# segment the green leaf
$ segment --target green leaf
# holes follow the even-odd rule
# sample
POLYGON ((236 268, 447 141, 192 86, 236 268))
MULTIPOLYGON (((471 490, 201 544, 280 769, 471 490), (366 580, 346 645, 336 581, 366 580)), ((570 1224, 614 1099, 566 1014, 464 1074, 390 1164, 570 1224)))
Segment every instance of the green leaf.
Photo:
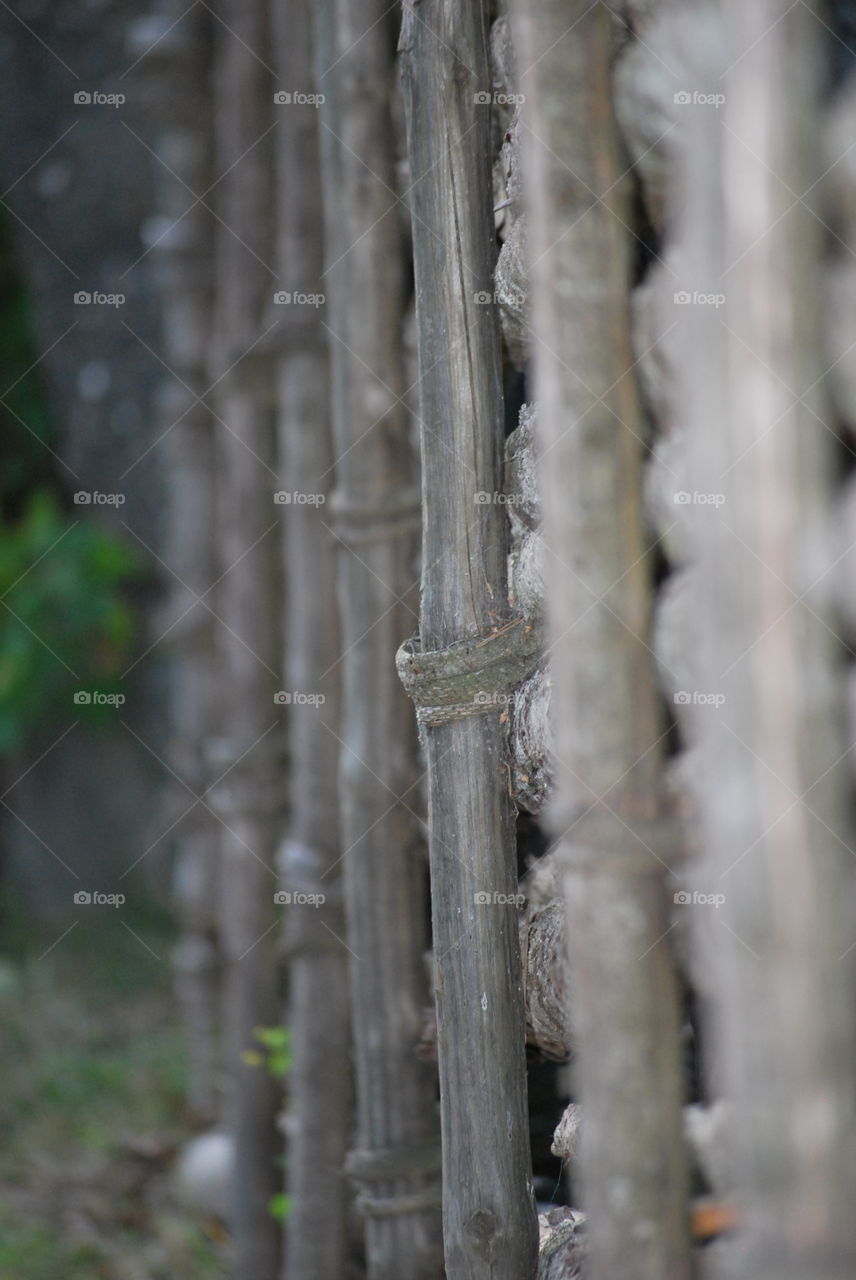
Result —
POLYGON ((141 570, 136 552, 88 518, 64 513, 55 494, 43 488, 32 493, 16 520, 0 519, 0 595, 5 607, 0 610, 0 752, 19 749, 29 734, 74 716, 94 724, 115 721, 117 708, 105 702, 75 706, 73 696, 79 688, 106 694, 122 692, 120 675, 127 663, 136 630, 135 617, 123 591, 141 570))
POLYGON ((291 1197, 283 1193, 276 1193, 270 1200, 268 1204, 268 1212, 276 1221, 283 1222, 288 1216, 291 1209, 291 1197))
POLYGON ((254 1035, 262 1044, 271 1049, 285 1049, 289 1042, 289 1029, 279 1026, 259 1027, 255 1029, 254 1035))

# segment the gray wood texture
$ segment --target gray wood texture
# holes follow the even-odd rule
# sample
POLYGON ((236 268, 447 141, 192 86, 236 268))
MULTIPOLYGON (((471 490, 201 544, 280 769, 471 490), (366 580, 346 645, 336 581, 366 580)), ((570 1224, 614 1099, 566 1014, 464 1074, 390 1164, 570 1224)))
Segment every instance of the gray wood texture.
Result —
POLYGON ((439 1132, 434 1067, 416 1055, 427 994, 423 955, 428 945, 427 878, 417 790, 417 743, 411 708, 395 672, 395 649, 415 626, 419 492, 404 393, 403 322, 407 269, 395 188, 391 96, 394 91, 394 12, 383 3, 334 1, 314 6, 318 90, 326 96, 320 111, 326 215, 327 266, 321 289, 329 299, 326 321, 331 356, 336 490, 324 516, 338 544, 343 693, 340 768, 347 920, 357 1088, 357 1144, 347 1166, 361 1192, 357 1203, 364 1213, 369 1280, 436 1280, 443 1266, 437 1173, 439 1132))
POLYGON ((698 885, 725 895, 714 922, 698 914, 694 941, 709 963, 715 1016, 711 1033, 718 1064, 716 1084, 729 1100, 736 1180, 745 1231, 716 1274, 731 1274, 735 1264, 754 1278, 841 1280, 856 1270, 853 1226, 856 1015, 854 1009, 852 776, 844 727, 846 671, 828 586, 839 549, 832 544, 828 515, 837 498, 839 448, 824 377, 831 361, 821 347, 822 266, 830 244, 818 183, 831 162, 818 147, 823 108, 822 27, 812 3, 790 10, 766 1, 746 7, 728 0, 723 7, 723 53, 705 64, 697 88, 724 92, 721 116, 691 115, 684 178, 693 289, 726 295, 717 317, 703 307, 689 308, 683 405, 688 420, 693 489, 722 491, 721 508, 697 515, 699 562, 705 586, 701 607, 703 685, 723 699, 699 725, 705 783, 699 792, 704 857, 698 885))
MULTIPOLYGON (((341 633, 336 592, 337 554, 323 515, 332 484, 332 440, 329 353, 320 307, 282 304, 273 338, 278 351, 278 426, 281 487, 293 500, 281 506, 284 579, 283 625, 285 688, 293 699, 286 712, 289 750, 289 807, 286 840, 279 860, 280 888, 293 896, 283 908, 283 936, 288 964, 288 1023, 293 1061, 288 1077, 287 1190, 290 1197, 282 1274, 288 1280, 337 1280, 346 1273, 350 1195, 343 1169, 353 1129, 353 1091, 347 948, 345 941, 338 774, 341 709, 341 633), (296 893, 322 899, 321 906, 296 898, 296 893)), ((310 295, 320 292, 324 258, 318 111, 313 104, 280 104, 276 134, 278 287, 291 294, 310 295)), ((273 36, 279 91, 294 95, 315 93, 309 0, 292 0, 273 6, 273 36)))
POLYGON ((210 383, 207 361, 214 284, 212 265, 215 220, 200 203, 188 211, 188 190, 203 193, 212 181, 213 126, 207 93, 211 50, 207 16, 200 9, 188 16, 177 0, 163 0, 154 14, 137 22, 131 32, 132 51, 147 54, 143 64, 147 107, 156 129, 153 147, 161 163, 154 166, 156 209, 173 229, 152 248, 161 305, 165 359, 169 365, 156 402, 161 416, 156 433, 167 456, 167 538, 164 558, 171 572, 169 595, 157 619, 173 662, 172 720, 169 763, 178 780, 173 797, 176 847, 173 894, 182 933, 173 953, 176 988, 188 1045, 188 1104, 198 1120, 213 1124, 222 1109, 221 996, 222 967, 218 936, 217 859, 222 829, 207 803, 191 805, 191 796, 202 796, 212 780, 207 742, 217 730, 222 694, 217 668, 216 617, 192 596, 203 596, 217 577, 214 514, 216 425, 209 406, 200 399, 210 383))
POLYGON ((271 359, 255 355, 265 328, 273 285, 273 159, 266 131, 271 123, 272 83, 262 58, 270 43, 265 3, 224 0, 216 5, 214 83, 216 189, 213 198, 217 217, 216 282, 210 382, 216 384, 218 472, 217 519, 220 576, 216 592, 224 702, 216 783, 212 795, 225 824, 221 847, 220 919, 226 957, 226 1055, 231 1091, 227 1112, 235 1150, 232 1195, 233 1266, 243 1280, 269 1280, 279 1272, 281 1231, 268 1206, 281 1187, 281 1142, 275 1126, 283 1089, 264 1068, 247 1064, 242 1055, 259 1047, 255 1029, 280 1023, 273 891, 276 887, 275 856, 282 830, 283 804, 281 716, 272 699, 280 687, 279 546, 272 495, 277 483, 271 359))
MULTIPOLYGON (((472 0, 406 4, 400 46, 407 112, 419 351, 424 523, 420 641, 423 650, 436 650, 500 627, 508 619, 505 511, 494 499, 502 487, 503 416, 498 319, 491 295, 495 252, 490 163, 490 105, 477 101, 476 94, 490 94, 487 6, 472 0)), ((500 707, 487 714, 425 727, 429 775, 429 831, 443 1147, 443 1212, 446 1267, 449 1280, 523 1280, 536 1272, 537 1230, 532 1194, 525 1084, 523 999, 514 895, 516 891, 514 821, 500 707)))
POLYGON ((547 0, 513 7, 523 94, 521 146, 532 268, 532 342, 547 576, 546 608, 553 677, 556 765, 549 824, 569 868, 566 880, 577 1091, 586 1115, 580 1154, 581 1189, 589 1225, 591 1277, 600 1280, 626 1274, 653 1280, 685 1278, 690 1274, 678 1043, 678 1000, 663 882, 673 851, 662 799, 661 757, 664 728, 648 643, 650 591, 641 506, 641 420, 628 325, 630 186, 618 148, 611 104, 611 15, 605 6, 547 0))

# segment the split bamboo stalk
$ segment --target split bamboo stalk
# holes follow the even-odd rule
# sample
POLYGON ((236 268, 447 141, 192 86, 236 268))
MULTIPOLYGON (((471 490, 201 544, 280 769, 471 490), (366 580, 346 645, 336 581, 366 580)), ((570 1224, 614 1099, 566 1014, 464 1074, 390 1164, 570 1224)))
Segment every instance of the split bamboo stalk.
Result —
POLYGON ((343 694, 340 773, 345 854, 345 883, 358 1106, 358 1148, 349 1155, 348 1172, 363 1190, 357 1203, 366 1217, 367 1270, 370 1280, 435 1280, 441 1271, 436 1083, 432 1066, 416 1056, 427 995, 423 956, 428 944, 426 875, 417 804, 416 736, 409 705, 395 673, 395 652, 416 617, 411 601, 419 514, 419 494, 409 442, 404 390, 402 332, 405 297, 405 263, 394 188, 394 155, 390 96, 394 89, 394 36, 391 9, 379 0, 355 4, 334 0, 314 8, 322 129, 327 268, 322 288, 330 300, 328 323, 332 370, 336 489, 327 516, 339 543, 343 694))
POLYGON ((446 1268, 449 1280, 521 1280, 535 1273, 537 1244, 526 1105, 523 996, 517 932, 514 809, 510 796, 501 707, 478 697, 505 694, 525 674, 513 652, 499 660, 492 676, 480 672, 491 665, 491 636, 522 637, 526 628, 508 623, 505 510, 496 499, 501 490, 503 419, 498 319, 491 297, 496 251, 492 208, 488 47, 489 14, 481 0, 434 0, 405 7, 401 47, 407 112, 420 372, 423 484, 423 572, 419 640, 402 658, 420 709, 429 769, 429 830, 443 1150, 443 1207, 446 1268), (430 708, 433 695, 452 706, 430 708))
POLYGON ((854 879, 852 794, 843 724, 845 675, 829 590, 836 554, 830 547, 828 514, 834 507, 839 448, 826 399, 818 306, 826 232, 817 214, 818 182, 827 166, 817 145, 822 105, 822 29, 814 4, 786 7, 766 0, 748 7, 729 0, 723 6, 726 54, 693 89, 725 95, 719 111, 699 109, 688 118, 685 187, 692 290, 723 297, 719 308, 690 307, 684 409, 688 419, 694 490, 719 494, 720 505, 698 509, 696 539, 705 586, 700 630, 705 688, 722 700, 700 723, 705 785, 700 795, 705 863, 701 888, 725 895, 714 921, 700 915, 695 934, 711 960, 721 1081, 732 1110, 735 1177, 746 1230, 722 1268, 758 1280, 840 1280, 856 1271, 854 1119, 856 1115, 853 914, 854 879))
POLYGON ((630 193, 617 145, 611 101, 610 11, 607 6, 540 0, 515 10, 524 100, 522 147, 532 266, 532 336, 548 588, 546 597, 555 713, 556 788, 549 823, 567 861, 567 897, 577 1090, 585 1115, 580 1161, 582 1197, 589 1216, 593 1280, 631 1274, 641 1280, 677 1280, 690 1274, 683 1139, 678 1000, 663 879, 674 850, 662 803, 661 748, 664 726, 648 644, 649 585, 641 506, 641 419, 629 340, 630 193))
MULTIPOLYGON (((342 893, 338 768, 340 721, 340 630, 336 594, 335 544, 322 522, 321 511, 331 485, 332 454, 327 339, 318 307, 297 305, 285 308, 276 339, 279 351, 278 400, 281 472, 290 503, 283 504, 284 636, 287 691, 324 698, 323 703, 293 700, 288 714, 290 794, 288 832, 280 863, 282 889, 321 897, 321 907, 292 902, 285 913, 284 937, 289 963, 288 1024, 293 1054, 289 1080, 287 1184, 290 1200, 283 1268, 283 1280, 340 1280, 346 1274, 348 1190, 343 1170, 352 1130, 352 1078, 348 991, 348 966, 342 893)), ((277 228, 281 284, 293 296, 319 293, 323 268, 323 219, 317 110, 294 96, 314 93, 309 0, 292 0, 273 6, 278 83, 293 100, 280 106, 282 117, 277 130, 277 228)))
POLYGON ((275 275, 268 265, 272 255, 273 163, 266 134, 272 122, 273 84, 263 60, 270 51, 265 3, 225 0, 217 5, 214 102, 219 182, 213 195, 218 219, 215 325, 211 377, 216 384, 218 423, 218 523, 221 579, 215 603, 221 622, 225 716, 219 748, 223 778, 213 791, 226 827, 222 842, 221 921, 227 960, 226 1039, 232 1091, 228 1116, 234 1144, 232 1225, 235 1274, 246 1280, 272 1280, 280 1269, 280 1229, 270 1212, 270 1200, 282 1188, 276 1120, 282 1089, 265 1068, 246 1064, 242 1054, 258 1047, 254 1031, 280 1022, 274 925, 275 855, 282 829, 281 726, 274 700, 281 657, 278 552, 273 497, 277 484, 271 358, 256 356, 275 287, 275 275))

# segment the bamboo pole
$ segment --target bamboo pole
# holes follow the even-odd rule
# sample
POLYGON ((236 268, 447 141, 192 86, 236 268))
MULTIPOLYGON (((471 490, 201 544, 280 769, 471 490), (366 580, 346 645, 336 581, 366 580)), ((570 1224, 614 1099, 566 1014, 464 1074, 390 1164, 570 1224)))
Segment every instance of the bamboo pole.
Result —
POLYGON ((335 0, 314 7, 318 90, 326 97, 321 108, 327 266, 321 290, 330 298, 327 320, 332 363, 336 490, 325 516, 339 542, 343 693, 340 774, 345 855, 345 884, 358 1102, 358 1146, 348 1157, 348 1171, 363 1191, 357 1202, 365 1216, 367 1269, 370 1280, 435 1280, 441 1267, 436 1090, 433 1068, 415 1055, 427 999, 423 955, 428 945, 426 878, 417 803, 416 739, 410 708, 395 674, 395 648, 413 626, 412 593, 419 507, 403 392, 402 324, 405 300, 405 264, 394 188, 394 159, 390 100, 395 62, 391 9, 378 0, 356 4, 335 0))
POLYGON ((628 333, 630 194, 618 151, 611 105, 609 9, 605 6, 542 0, 533 6, 518 5, 515 12, 525 101, 522 146, 532 265, 532 335, 547 565, 547 609, 555 707, 556 794, 550 809, 550 824, 565 857, 577 1087, 585 1115, 580 1158, 582 1193, 590 1218, 591 1276, 598 1280, 629 1274, 648 1280, 689 1276, 685 1159, 682 1138, 678 1000, 663 882, 672 851, 662 806, 661 745, 664 727, 648 646, 649 587, 641 507, 641 422, 628 333))
MULTIPOLYGON (((154 15, 138 20, 131 29, 132 53, 144 57, 148 105, 159 129, 155 140, 158 214, 169 227, 152 251, 162 306, 165 362, 171 371, 159 395, 163 439, 168 458, 167 559, 177 584, 159 618, 175 667, 170 691, 174 729, 170 739, 170 765, 183 784, 174 796, 179 815, 189 808, 188 793, 203 796, 212 780, 205 746, 217 725, 221 695, 216 667, 216 618, 187 593, 203 596, 216 578, 214 524, 214 423, 209 407, 199 398, 208 387, 207 355, 212 301, 213 218, 200 203, 188 211, 188 191, 204 192, 211 182, 213 133, 208 99, 211 47, 210 18, 200 10, 187 15, 179 2, 164 0, 154 15)), ((175 897, 182 934, 173 954, 177 993, 187 1037, 189 1066, 188 1103, 197 1120, 213 1123, 221 1108, 221 957, 219 953, 216 860, 221 828, 207 806, 197 803, 175 828, 176 850, 175 897)))
POLYGON ((473 0, 406 5, 400 43, 407 110, 420 369, 423 482, 423 572, 419 640, 401 654, 400 669, 418 705, 428 759, 429 827, 443 1152, 443 1208, 446 1269, 450 1280, 485 1278, 518 1280, 534 1274, 537 1244, 526 1109, 523 1000, 514 897, 516 890, 514 809, 509 795, 503 724, 492 695, 508 690, 532 666, 525 626, 508 619, 505 514, 500 502, 503 419, 498 321, 490 296, 495 255, 490 172, 490 111, 477 97, 490 92, 487 7, 473 0))
POLYGON ((218 536, 221 578, 217 591, 226 717, 218 746, 223 777, 213 794, 226 827, 222 842, 221 919, 227 963, 226 1037, 231 1086, 229 1117, 234 1146, 232 1225, 235 1274, 243 1280, 273 1280, 280 1267, 280 1230, 268 1207, 281 1186, 276 1118, 282 1087, 264 1068, 247 1064, 242 1054, 259 1047, 254 1031, 280 1022, 274 928, 275 855, 282 825, 281 727, 273 696, 280 687, 279 582, 274 493, 277 485, 271 356, 256 357, 275 286, 272 258, 273 165, 266 133, 272 121, 273 85, 263 60, 270 53, 265 3, 225 0, 217 5, 214 100, 219 182, 212 196, 218 220, 215 325, 211 372, 218 414, 218 536))
MULTIPOLYGON (((352 1078, 348 991, 348 955, 344 941, 338 777, 341 636, 336 597, 336 548, 323 522, 324 504, 331 486, 332 451, 327 336, 316 306, 286 306, 277 332, 279 429, 282 475, 289 504, 283 504, 284 626, 286 690, 311 700, 293 700, 288 714, 290 767, 288 836, 280 863, 282 890, 320 897, 320 907, 293 899, 284 912, 284 938, 289 961, 288 1017, 293 1057, 289 1078, 287 1186, 290 1202, 282 1276, 286 1280, 342 1280, 346 1267, 348 1190, 343 1171, 352 1129, 352 1078)), ((278 82, 293 100, 278 106, 282 116, 277 132, 277 223, 281 284, 292 296, 320 293, 323 268, 323 219, 317 110, 293 97, 314 93, 309 0, 292 0, 273 6, 278 82)))
POLYGON ((828 588, 836 558, 823 531, 834 502, 839 448, 826 400, 818 305, 826 232, 817 215, 818 184, 828 164, 817 147, 822 99, 822 27, 811 3, 791 9, 768 0, 746 7, 728 0, 723 7, 726 53, 697 88, 725 94, 721 111, 690 116, 685 176, 693 290, 724 296, 716 315, 696 306, 687 317, 689 358, 682 398, 689 425, 694 489, 720 494, 720 507, 697 510, 697 541, 706 590, 701 601, 704 685, 722 701, 702 722, 700 737, 707 783, 700 794, 707 888, 725 895, 715 921, 698 918, 696 934, 711 962, 721 1080, 734 1115, 732 1139, 744 1234, 721 1265, 755 1280, 840 1279, 856 1270, 856 1238, 853 1231, 856 1019, 854 1009, 852 790, 844 730, 844 670, 828 588))

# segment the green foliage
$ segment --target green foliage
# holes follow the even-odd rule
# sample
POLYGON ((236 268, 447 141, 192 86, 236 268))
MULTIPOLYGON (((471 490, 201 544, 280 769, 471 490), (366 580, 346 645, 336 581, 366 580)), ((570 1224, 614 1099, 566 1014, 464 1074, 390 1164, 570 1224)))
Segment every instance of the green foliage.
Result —
POLYGON ((117 708, 111 701, 75 705, 76 692, 116 695, 121 692, 119 676, 128 654, 134 630, 132 611, 122 590, 141 571, 137 556, 126 544, 87 519, 69 520, 52 494, 42 488, 31 496, 19 521, 0 520, 0 753, 18 749, 30 730, 74 715, 91 722, 105 722, 117 716, 117 708))
POLYGON ((117 1276, 144 1275, 154 1280, 172 1280, 175 1275, 191 1276, 195 1280, 224 1280, 225 1270, 216 1248, 191 1223, 163 1218, 160 1224, 162 1236, 156 1241, 141 1241, 130 1232, 119 1238, 96 1242, 72 1243, 64 1239, 58 1226, 51 1221, 38 1226, 22 1222, 9 1205, 0 1202, 0 1280, 98 1280, 117 1276), (151 1246, 148 1266, 140 1261, 146 1246, 151 1246), (125 1261, 120 1273, 116 1268, 116 1260, 119 1253, 125 1261))
POLYGON ((65 510, 54 454, 57 443, 41 378, 40 353, 35 345, 28 293, 20 273, 8 216, 0 210, 0 390, 0 546, 0 755, 20 749, 28 734, 56 723, 71 723, 72 714, 91 722, 108 721, 117 714, 110 702, 75 705, 74 692, 115 696, 133 633, 133 618, 123 588, 140 571, 137 558, 124 541, 77 511, 72 515, 65 510))
MULTIPOLYGON (((186 1054, 179 1033, 158 1031, 122 1044, 107 1045, 93 1041, 40 1053, 16 1099, 15 1110, 18 1121, 25 1118, 49 1127, 54 1137, 83 1149, 108 1152, 117 1148, 130 1113, 138 1127, 155 1126, 166 1116, 180 1113, 186 1089, 186 1054)), ((0 1105, 0 1117, 11 1123, 14 1117, 0 1105)))
MULTIPOLYGON (((44 958, 0 959, 0 1074, 4 1080, 0 1106, 0 1280, 92 1280, 136 1276, 157 1280, 191 1277, 195 1280, 226 1280, 227 1268, 223 1244, 173 1199, 168 1154, 191 1136, 186 1110, 187 1052, 183 1034, 174 1024, 170 972, 125 931, 126 948, 93 931, 73 946, 82 929, 75 929, 44 958), (78 1221, 94 1224, 98 1238, 81 1242, 77 1228, 78 1221), (153 1153, 141 1158, 137 1141, 153 1153)), ((175 937, 161 939, 134 917, 133 927, 163 955, 175 937)))
POLYGON ((18 1222, 8 1208, 0 1202, 0 1280, 55 1280, 59 1274, 66 1280, 88 1280, 103 1273, 98 1267, 104 1260, 101 1250, 89 1244, 66 1247, 56 1236, 49 1226, 33 1226, 18 1222))
POLYGON ((241 1057, 246 1066, 266 1066, 272 1078, 283 1080, 291 1067, 292 1059, 290 1043, 290 1030, 281 1026, 255 1028, 253 1037, 260 1042, 265 1052, 254 1050, 245 1051, 241 1057))
POLYGON ((291 1198, 287 1195, 283 1193, 278 1193, 271 1198, 268 1207, 268 1211, 273 1218, 279 1222, 284 1222, 290 1212, 291 1204, 291 1198))

